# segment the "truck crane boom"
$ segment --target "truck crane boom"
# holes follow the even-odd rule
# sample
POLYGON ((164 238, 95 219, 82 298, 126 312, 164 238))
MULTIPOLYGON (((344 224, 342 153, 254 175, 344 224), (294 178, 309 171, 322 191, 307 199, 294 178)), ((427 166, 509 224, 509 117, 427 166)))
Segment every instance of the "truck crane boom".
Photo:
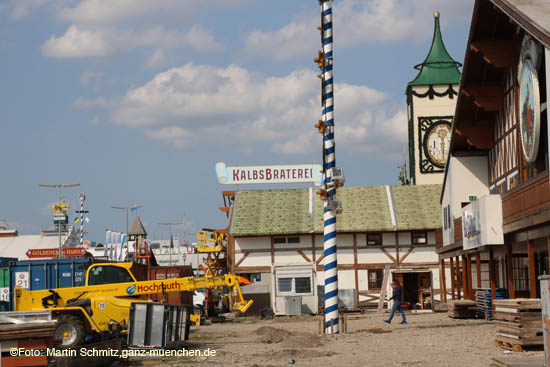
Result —
POLYGON ((14 311, 51 310, 53 316, 57 318, 56 338, 63 340, 63 346, 73 347, 82 342, 85 335, 90 335, 109 332, 115 327, 124 333, 128 322, 131 303, 147 301, 148 295, 164 292, 171 292, 192 291, 203 288, 211 289, 225 287, 229 288, 234 300, 232 304, 233 309, 245 313, 252 304, 252 300, 245 301, 241 291, 240 284, 241 277, 231 274, 200 277, 189 277, 159 280, 137 281, 131 271, 132 263, 98 263, 90 266, 87 271, 85 286, 31 291, 19 287, 15 287, 14 302, 14 311))

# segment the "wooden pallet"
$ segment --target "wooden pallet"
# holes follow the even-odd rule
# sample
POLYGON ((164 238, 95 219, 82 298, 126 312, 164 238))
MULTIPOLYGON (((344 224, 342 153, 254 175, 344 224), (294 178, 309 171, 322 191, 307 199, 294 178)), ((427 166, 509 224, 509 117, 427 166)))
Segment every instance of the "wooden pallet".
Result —
POLYGON ((459 300, 453 301, 448 303, 447 307, 448 311, 448 316, 452 318, 462 319, 465 318, 475 318, 477 314, 477 305, 474 301, 468 300, 459 300))
POLYGON ((542 319, 541 312, 529 312, 515 313, 501 312, 497 311, 494 315, 495 320, 500 320, 517 322, 536 321, 542 319))
POLYGON ((493 357, 491 363, 492 366, 503 367, 544 367, 544 361, 537 357, 526 357, 528 358, 523 357, 515 358, 517 357, 512 358, 508 357, 493 357))

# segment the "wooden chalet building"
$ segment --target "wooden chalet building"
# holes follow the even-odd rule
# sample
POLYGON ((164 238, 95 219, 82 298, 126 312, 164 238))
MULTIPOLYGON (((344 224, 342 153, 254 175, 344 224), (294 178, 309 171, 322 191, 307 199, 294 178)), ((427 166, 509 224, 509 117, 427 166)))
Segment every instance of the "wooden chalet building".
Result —
POLYGON ((494 296, 496 288, 506 288, 511 298, 540 296, 537 276, 549 272, 548 256, 550 245, 550 194, 548 160, 548 134, 547 99, 550 76, 550 3, 536 0, 476 0, 468 40, 451 137, 450 150, 441 197, 443 232, 443 245, 438 251, 442 267, 453 269, 453 276, 442 281, 451 291, 451 298, 475 298, 475 288, 491 288, 494 296))
MULTIPOLYGON (((385 266, 389 266, 388 280, 397 279, 404 285, 404 297, 411 307, 421 305, 426 308, 433 307, 432 302, 440 299, 440 278, 438 265, 436 229, 440 227, 440 185, 410 186, 349 187, 338 190, 338 200, 343 202, 344 211, 337 218, 338 271, 341 307, 378 306, 385 266)), ((254 298, 268 299, 276 314, 287 314, 285 297, 301 297, 303 313, 316 313, 323 300, 322 286, 324 281, 323 266, 323 242, 322 203, 312 189, 285 189, 281 190, 253 190, 236 192, 229 210, 229 233, 231 240, 228 249, 228 267, 231 272, 248 277, 253 283, 242 290, 254 298)))

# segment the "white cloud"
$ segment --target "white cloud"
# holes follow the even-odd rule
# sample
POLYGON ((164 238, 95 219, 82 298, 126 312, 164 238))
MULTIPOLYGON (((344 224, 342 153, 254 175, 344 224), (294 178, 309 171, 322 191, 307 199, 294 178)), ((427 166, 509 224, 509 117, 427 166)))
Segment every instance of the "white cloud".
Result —
MULTIPOLYGON (((431 37, 433 26, 432 15, 435 10, 441 11, 443 22, 467 19, 471 13, 473 1, 437 0, 344 0, 334 3, 334 39, 339 48, 365 43, 398 42, 406 40, 416 42, 431 37)), ((275 31, 267 31, 257 30, 250 33, 246 40, 246 48, 248 52, 270 56, 276 59, 284 60, 311 53, 320 47, 319 33, 316 29, 320 21, 320 15, 309 14, 308 16, 301 15, 293 20, 288 24, 275 31)))
POLYGON ((112 54, 115 50, 114 46, 107 41, 105 32, 90 30, 84 30, 75 25, 71 25, 63 36, 59 37, 51 36, 42 46, 42 51, 45 56, 55 58, 78 58, 103 57, 112 54))
POLYGON ((156 49, 148 58, 146 64, 149 68, 157 68, 161 66, 165 61, 167 56, 166 57, 166 52, 162 49, 156 49))
POLYGON ((32 10, 40 7, 46 4, 50 0, 10 0, 0 5, 0 12, 6 11, 11 19, 15 21, 21 20, 29 15, 32 10))
MULTIPOLYGON (((265 77, 251 73, 235 64, 222 68, 189 63, 183 66, 159 73, 146 84, 128 90, 126 94, 113 100, 97 99, 93 100, 79 99, 73 105, 83 108, 101 107, 111 109, 111 118, 116 124, 141 129, 152 139, 163 141, 179 149, 190 147, 207 137, 213 141, 226 142, 243 151, 269 147, 273 152, 281 154, 301 154, 310 152, 319 145, 320 137, 313 127, 320 116, 320 83, 315 71, 306 69, 298 70, 285 76, 265 77)), ((357 151, 379 150, 383 152, 400 152, 400 146, 406 141, 407 119, 402 108, 395 110, 387 94, 365 86, 342 83, 335 85, 337 143, 346 150, 357 151)))
POLYGON ((118 53, 127 52, 140 47, 174 48, 187 46, 205 52, 215 52, 222 51, 224 47, 216 41, 210 32, 198 26, 194 26, 185 31, 178 31, 168 30, 162 27, 153 27, 138 31, 130 29, 110 28, 101 27, 97 29, 88 29, 75 25, 71 25, 63 36, 57 37, 53 34, 42 46, 43 54, 48 57, 57 58, 98 58, 110 56, 118 53))
MULTIPOLYGON (((141 17, 154 17, 160 14, 162 16, 170 16, 180 20, 184 19, 188 19, 196 14, 198 8, 205 5, 201 1, 191 0, 83 0, 73 7, 63 7, 59 14, 61 18, 74 23, 85 24, 115 24, 132 18, 141 17)), ((208 6, 227 6, 228 2, 225 0, 208 0, 208 6)), ((244 2, 243 0, 235 0, 230 3, 231 6, 244 2)))

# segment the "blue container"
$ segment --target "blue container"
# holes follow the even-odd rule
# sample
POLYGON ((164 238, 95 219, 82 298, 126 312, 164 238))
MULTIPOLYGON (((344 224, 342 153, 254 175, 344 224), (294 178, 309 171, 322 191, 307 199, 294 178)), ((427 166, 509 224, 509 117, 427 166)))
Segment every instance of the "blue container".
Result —
POLYGON ((77 258, 73 259, 54 259, 13 261, 9 263, 10 275, 10 310, 13 310, 13 289, 17 285, 30 290, 39 290, 59 288, 76 287, 85 285, 86 270, 92 264, 99 261, 93 258, 77 258))

